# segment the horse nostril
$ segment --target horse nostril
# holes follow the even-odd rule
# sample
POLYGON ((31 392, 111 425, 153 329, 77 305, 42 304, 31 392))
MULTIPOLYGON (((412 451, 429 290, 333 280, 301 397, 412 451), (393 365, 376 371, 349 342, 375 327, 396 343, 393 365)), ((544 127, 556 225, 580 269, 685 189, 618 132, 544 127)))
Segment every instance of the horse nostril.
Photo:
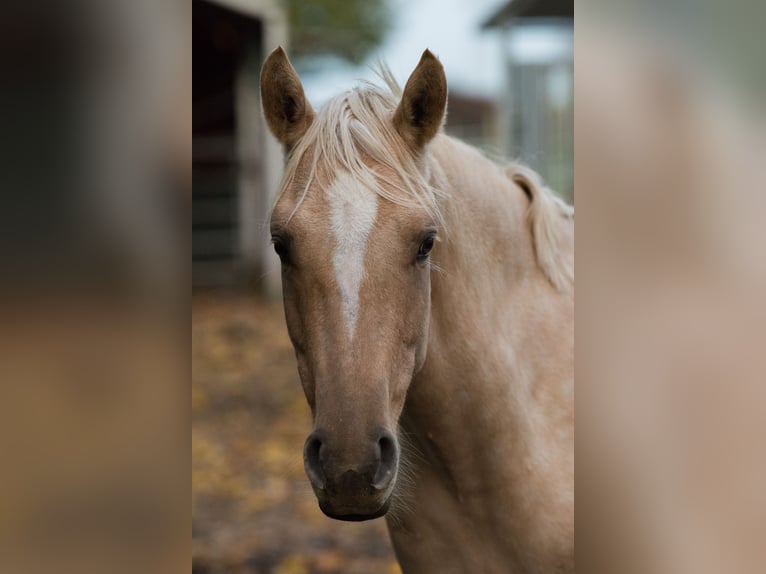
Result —
POLYGON ((326 477, 320 459, 320 453, 323 443, 315 431, 308 438, 304 447, 304 465, 307 475, 314 486, 323 490, 325 486, 326 477))
POLYGON ((390 484, 394 477, 398 460, 398 449, 396 441, 393 435, 388 431, 384 430, 377 442, 376 449, 379 460, 378 468, 373 479, 373 486, 379 490, 383 490, 390 484))

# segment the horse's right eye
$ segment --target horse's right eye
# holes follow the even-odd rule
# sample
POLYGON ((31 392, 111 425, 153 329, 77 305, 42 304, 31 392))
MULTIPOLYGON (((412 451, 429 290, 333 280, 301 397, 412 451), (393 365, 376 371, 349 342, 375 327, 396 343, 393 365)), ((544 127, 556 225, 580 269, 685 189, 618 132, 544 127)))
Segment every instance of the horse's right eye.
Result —
POLYGON ((279 257, 283 264, 287 264, 289 260, 289 252, 288 245, 286 241, 279 237, 274 236, 272 239, 273 246, 276 253, 279 257))

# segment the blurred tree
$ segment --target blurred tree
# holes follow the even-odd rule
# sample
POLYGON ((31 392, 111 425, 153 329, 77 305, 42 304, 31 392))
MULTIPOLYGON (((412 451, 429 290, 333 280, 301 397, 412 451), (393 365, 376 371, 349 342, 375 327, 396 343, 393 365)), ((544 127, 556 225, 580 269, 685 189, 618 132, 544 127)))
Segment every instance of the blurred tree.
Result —
POLYGON ((362 63, 372 50, 381 43, 391 25, 391 14, 386 0, 284 0, 288 11, 291 37, 291 54, 298 58, 308 56, 337 56, 354 64, 362 63))

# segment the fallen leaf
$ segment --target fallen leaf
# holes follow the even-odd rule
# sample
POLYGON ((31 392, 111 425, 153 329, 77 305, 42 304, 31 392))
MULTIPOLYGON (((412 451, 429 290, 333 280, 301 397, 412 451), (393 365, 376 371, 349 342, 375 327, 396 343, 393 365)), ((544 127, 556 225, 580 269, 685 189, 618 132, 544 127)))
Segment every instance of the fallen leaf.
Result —
POLYGON ((289 556, 278 564, 273 574, 309 574, 309 568, 306 559, 300 556, 289 556))

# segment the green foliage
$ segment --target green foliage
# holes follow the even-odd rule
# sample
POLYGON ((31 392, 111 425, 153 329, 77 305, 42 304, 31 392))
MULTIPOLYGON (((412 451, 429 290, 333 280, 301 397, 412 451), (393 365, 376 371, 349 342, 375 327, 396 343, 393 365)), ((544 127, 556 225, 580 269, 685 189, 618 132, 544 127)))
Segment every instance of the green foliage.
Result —
POLYGON ((370 52, 382 42, 391 25, 391 15, 386 0, 283 0, 287 8, 290 26, 291 42, 290 54, 298 58, 305 56, 337 56, 355 64, 363 62, 370 52))

